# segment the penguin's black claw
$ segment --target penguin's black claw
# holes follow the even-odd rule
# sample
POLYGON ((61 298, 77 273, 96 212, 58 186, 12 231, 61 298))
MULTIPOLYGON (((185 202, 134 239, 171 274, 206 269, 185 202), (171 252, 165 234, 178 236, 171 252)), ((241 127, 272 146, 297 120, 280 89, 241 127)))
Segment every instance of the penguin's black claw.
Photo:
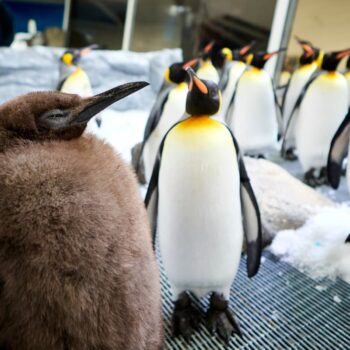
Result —
POLYGON ((227 344, 229 341, 232 334, 237 334, 242 338, 242 334, 240 328, 239 323, 236 317, 229 308, 227 300, 223 296, 216 293, 213 293, 210 300, 210 306, 207 312, 206 319, 206 324, 208 329, 212 334, 216 334, 227 344))
POLYGON ((316 169, 312 168, 311 169, 307 171, 304 175, 304 183, 310 186, 311 187, 315 188, 315 187, 319 186, 319 182, 317 178, 316 178, 314 173, 316 169))
POLYGON ((320 171, 320 172, 319 176, 317 180, 318 180, 318 184, 319 186, 323 185, 327 185, 329 184, 327 174, 327 169, 326 167, 322 167, 320 171))
POLYGON ((286 150, 283 156, 284 159, 288 161, 294 161, 298 159, 294 151, 294 148, 290 148, 286 150))
POLYGON ((191 337, 193 333, 198 327, 200 319, 200 315, 199 311, 195 309, 191 302, 189 295, 185 292, 183 292, 175 303, 175 306, 172 321, 172 331, 174 337, 181 335, 184 337, 186 341, 190 341, 191 337))

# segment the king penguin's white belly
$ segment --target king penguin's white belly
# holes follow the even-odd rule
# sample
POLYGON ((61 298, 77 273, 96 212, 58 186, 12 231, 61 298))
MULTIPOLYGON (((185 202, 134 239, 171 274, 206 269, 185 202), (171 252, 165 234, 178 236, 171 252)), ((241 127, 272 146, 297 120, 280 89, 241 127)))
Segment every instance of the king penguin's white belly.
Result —
POLYGON ((331 73, 325 73, 318 77, 310 86, 307 91, 301 104, 296 126, 296 143, 299 159, 305 173, 311 168, 320 168, 326 166, 331 141, 336 131, 346 115, 348 108, 348 88, 344 76, 338 73, 333 72, 331 73))
POLYGON ((159 176, 159 191, 158 230, 161 254, 165 269, 171 284, 175 299, 183 290, 190 290, 200 296, 212 291, 218 291, 228 296, 231 284, 237 272, 242 248, 243 234, 241 212, 239 173, 236 154, 231 135, 224 125, 218 122, 205 117, 192 117, 176 126, 168 135, 164 145, 159 176))
POLYGON ((75 71, 69 76, 67 78, 63 84, 61 88, 61 92, 63 92, 73 94, 77 94, 83 98, 92 96, 92 90, 90 81, 87 75, 82 69, 79 68, 75 71))
POLYGON ((243 73, 237 87, 235 101, 229 119, 230 126, 240 146, 245 152, 250 151, 259 151, 276 147, 278 128, 275 101, 271 79, 266 71, 254 68, 243 73))
POLYGON ((220 113, 219 113, 222 118, 225 119, 229 106, 232 97, 235 91, 236 85, 239 78, 240 78, 246 67, 246 64, 242 62, 238 61, 233 61, 230 69, 228 75, 229 73, 228 82, 226 87, 222 92, 222 104, 220 113))
MULTIPOLYGON (((286 131, 287 123, 289 119, 296 102, 302 90, 310 78, 312 74, 316 71, 317 67, 316 62, 311 64, 305 65, 297 69, 293 74, 289 85, 284 104, 283 113, 283 130, 286 131)), ((294 135, 295 131, 295 127, 297 116, 298 110, 295 115, 294 115, 288 130, 285 140, 287 148, 291 147, 295 145, 295 137, 294 135)))
POLYGON ((144 147, 143 155, 146 181, 148 182, 152 174, 153 168, 160 144, 168 130, 184 115, 186 106, 186 101, 188 90, 187 84, 183 83, 178 86, 170 91, 167 102, 165 103, 162 115, 159 122, 157 126, 151 134, 149 138, 144 147))
POLYGON ((197 76, 201 79, 208 80, 215 82, 217 85, 219 82, 220 78, 216 68, 213 65, 209 60, 208 62, 204 62, 197 72, 197 76))

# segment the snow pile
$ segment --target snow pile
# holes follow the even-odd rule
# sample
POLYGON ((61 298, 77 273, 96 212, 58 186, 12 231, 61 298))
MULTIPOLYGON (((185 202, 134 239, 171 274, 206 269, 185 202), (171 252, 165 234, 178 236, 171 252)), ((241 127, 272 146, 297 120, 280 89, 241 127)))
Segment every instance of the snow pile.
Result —
POLYGON ((322 209, 320 212, 307 221, 305 225, 296 230, 285 230, 278 233, 270 247, 273 254, 280 256, 287 262, 309 275, 315 279, 327 277, 333 278, 340 277, 350 284, 350 243, 344 243, 350 232, 350 207, 346 206, 338 206, 340 207, 322 209))
POLYGON ((95 134, 97 137, 106 141, 113 146, 117 153, 121 154, 127 162, 131 162, 131 148, 143 139, 143 135, 145 124, 149 114, 149 110, 130 110, 125 112, 121 111, 116 111, 109 109, 100 114, 102 118, 102 123, 100 128, 98 128, 95 120, 90 121, 88 125, 87 132, 95 134))

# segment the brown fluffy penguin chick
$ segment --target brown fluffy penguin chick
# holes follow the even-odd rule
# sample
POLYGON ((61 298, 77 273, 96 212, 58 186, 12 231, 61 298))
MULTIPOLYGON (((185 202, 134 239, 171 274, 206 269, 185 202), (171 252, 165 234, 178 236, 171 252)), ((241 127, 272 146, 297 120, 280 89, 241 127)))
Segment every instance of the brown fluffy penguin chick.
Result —
POLYGON ((139 196, 135 177, 129 168, 109 146, 92 136, 82 135, 88 120, 101 110, 117 100, 147 85, 146 83, 129 83, 88 99, 58 92, 36 93, 21 96, 0 106, 0 349, 13 350, 149 350, 162 348, 162 327, 159 276, 154 255, 152 251, 149 227, 142 201, 139 196))

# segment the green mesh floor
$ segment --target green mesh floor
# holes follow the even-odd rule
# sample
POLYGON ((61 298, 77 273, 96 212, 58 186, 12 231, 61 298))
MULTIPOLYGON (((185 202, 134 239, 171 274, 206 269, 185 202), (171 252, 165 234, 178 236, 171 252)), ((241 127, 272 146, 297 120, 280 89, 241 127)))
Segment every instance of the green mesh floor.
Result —
MULTIPOLYGON (((163 269, 161 268, 163 307, 165 321, 166 343, 167 349, 229 349, 262 350, 266 349, 277 350, 301 349, 310 350, 350 350, 350 285, 340 280, 334 281, 314 281, 288 264, 277 261, 272 255, 265 255, 263 263, 257 276, 250 280, 246 277, 245 259, 242 259, 239 271, 231 290, 231 306, 239 319, 244 339, 234 336, 227 347, 215 338, 211 336, 202 324, 199 331, 192 336, 192 340, 189 344, 181 337, 175 339, 171 337, 171 316, 173 307, 168 282, 163 269)), ((208 303, 208 298, 195 302, 202 310, 206 310, 208 303)))

